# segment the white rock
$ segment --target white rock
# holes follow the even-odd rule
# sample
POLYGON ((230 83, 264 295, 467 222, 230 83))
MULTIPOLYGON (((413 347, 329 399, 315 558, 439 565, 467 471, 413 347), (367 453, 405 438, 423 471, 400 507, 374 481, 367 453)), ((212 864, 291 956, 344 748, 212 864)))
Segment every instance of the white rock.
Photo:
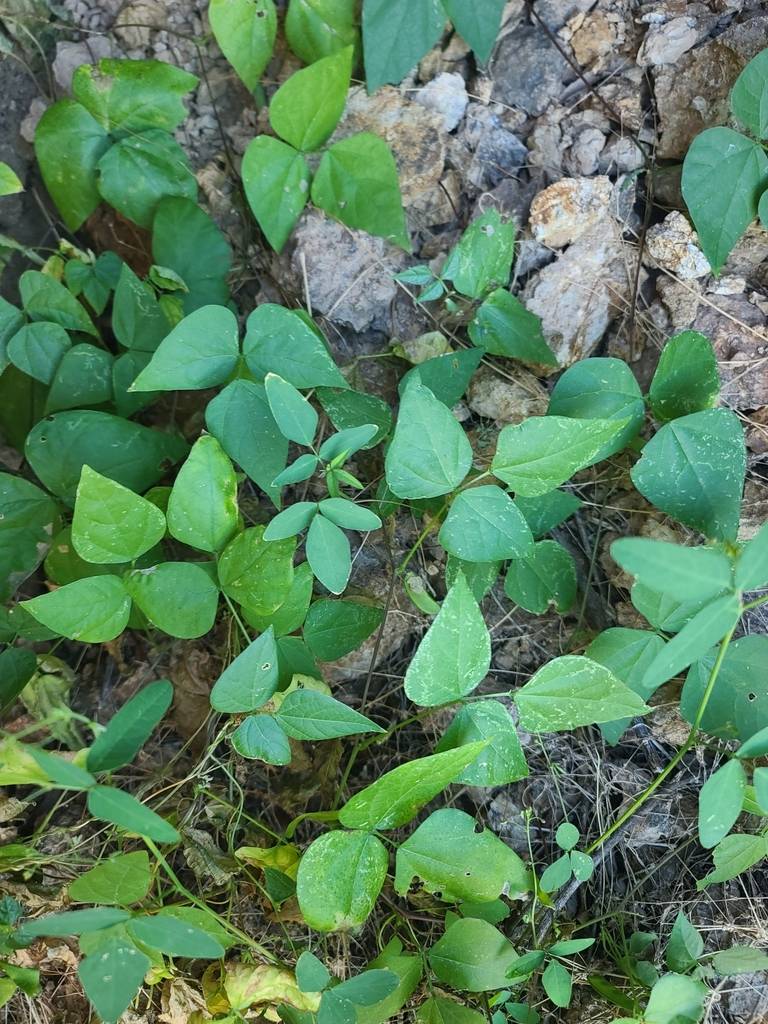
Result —
POLYGON ((449 132, 456 128, 463 118, 469 101, 463 77, 459 73, 444 72, 439 74, 416 93, 415 102, 441 116, 443 120, 444 131, 449 132))
POLYGON ((707 275, 710 271, 709 263, 701 250, 696 243, 696 236, 687 219, 678 211, 673 211, 665 217, 664 221, 649 228, 646 237, 646 250, 656 266, 669 271, 684 280, 692 280, 707 275))
POLYGON ((71 86, 72 75, 77 68, 84 64, 92 64, 103 58, 111 57, 112 47, 109 38, 97 35, 89 38, 89 43, 79 42, 58 42, 56 49, 56 55, 52 65, 55 81, 62 90, 68 92, 71 86))
POLYGON ((699 36, 694 17, 676 17, 665 23, 652 26, 647 33, 637 56, 637 63, 642 67, 674 64, 680 57, 694 46, 699 36))
POLYGON ((564 178, 539 193, 532 202, 530 216, 530 228, 535 239, 542 244, 555 248, 560 248, 573 242, 609 216, 613 185, 605 175, 589 178, 564 178))

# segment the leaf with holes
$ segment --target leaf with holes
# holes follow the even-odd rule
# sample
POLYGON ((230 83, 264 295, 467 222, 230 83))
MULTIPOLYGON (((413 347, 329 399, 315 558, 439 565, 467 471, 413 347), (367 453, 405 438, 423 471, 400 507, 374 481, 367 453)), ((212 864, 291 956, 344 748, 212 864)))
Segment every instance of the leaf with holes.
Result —
POLYGON ((210 695, 211 705, 215 710, 230 713, 253 711, 265 704, 278 688, 277 646, 271 627, 253 642, 231 662, 216 682, 210 695))
POLYGON ((277 12, 273 0, 211 0, 208 11, 211 28, 221 50, 249 91, 253 92, 272 55, 277 29, 277 12))

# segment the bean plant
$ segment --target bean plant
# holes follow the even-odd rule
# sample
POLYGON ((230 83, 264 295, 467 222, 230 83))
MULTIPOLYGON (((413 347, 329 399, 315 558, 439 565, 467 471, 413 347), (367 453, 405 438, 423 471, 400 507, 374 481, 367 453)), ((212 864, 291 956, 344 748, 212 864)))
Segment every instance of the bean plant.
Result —
MULTIPOLYGON (((503 427, 489 444, 475 444, 454 412, 482 359, 509 358, 546 373, 558 367, 537 320, 509 290, 515 228, 492 210, 471 223, 438 272, 416 264, 398 277, 434 314, 466 329, 466 343, 414 365, 402 378, 397 408, 359 387, 355 364, 339 366, 319 326, 305 310, 264 302, 240 319, 226 288, 229 248, 195 200, 170 133, 180 120, 190 76, 149 62, 103 62, 75 74, 72 100, 59 101, 41 121, 36 146, 47 185, 69 228, 78 227, 102 199, 152 231, 153 266, 142 278, 113 253, 94 254, 69 243, 19 279, 20 304, 0 307, 0 388, 7 397, 2 428, 23 457, 23 471, 0 473, 1 706, 32 702, 45 680, 67 677, 56 652, 82 659, 137 638, 160 650, 203 637, 223 658, 210 694, 210 732, 193 775, 200 787, 247 772, 280 773, 311 744, 334 744, 343 754, 335 798, 275 829, 243 816, 230 868, 257 885, 276 915, 286 907, 308 930, 271 946, 186 884, 178 859, 194 830, 177 798, 129 790, 126 772, 170 711, 174 685, 162 677, 139 688, 105 726, 72 709, 51 684, 26 725, 0 740, 0 784, 15 786, 28 804, 53 794, 105 830, 101 856, 69 884, 60 910, 40 915, 8 896, 0 902, 0 1000, 39 992, 38 972, 18 965, 15 953, 47 937, 77 937, 81 984, 103 1022, 116 1021, 143 989, 181 970, 201 974, 205 1005, 188 1018, 237 1024, 262 1011, 289 1024, 374 1024, 392 1019, 411 1001, 417 1022, 538 1024, 539 1009, 569 1007, 579 959, 598 939, 593 928, 563 919, 567 897, 592 878, 610 842, 704 740, 723 754, 699 793, 698 841, 713 859, 698 888, 731 880, 768 856, 768 737, 767 638, 744 630, 744 617, 768 600, 768 523, 745 543, 739 535, 747 455, 740 419, 722 404, 716 356, 707 337, 689 330, 667 339, 646 395, 626 362, 612 357, 583 358, 558 376, 546 412, 503 427), (563 820, 551 863, 521 857, 454 799, 459 787, 483 792, 525 779, 530 738, 593 728, 614 746, 633 723, 650 713, 657 689, 684 674, 678 705, 688 736, 652 780, 593 838, 563 820), (569 613, 580 591, 573 555, 552 534, 583 505, 575 491, 605 465, 627 474, 639 498, 676 526, 679 542, 623 536, 609 550, 644 626, 574 634, 558 655, 512 686, 489 692, 492 645, 482 601, 494 586, 510 611, 569 613), (400 581, 424 627, 401 682, 407 716, 391 722, 349 689, 326 684, 323 667, 367 646, 374 660, 392 605, 350 589, 361 549, 378 540, 390 551, 392 586, 400 581), (318 954, 326 933, 355 936, 385 913, 396 932, 363 971, 340 980, 318 954), (427 543, 441 553, 445 579, 431 588, 410 568, 427 543), (408 756, 398 753, 401 730, 430 720, 441 735, 408 756), (411 548, 395 558, 395 524, 405 511, 421 524, 411 548), (415 899, 430 923, 428 949, 420 947, 406 911, 415 899), (362 766, 373 748, 398 764, 372 781, 362 766), (181 421, 174 402, 197 391, 198 417, 181 421), (196 255, 182 239, 207 239, 217 259, 196 255), (171 156, 180 190, 167 192, 163 155, 171 156), (83 160, 60 163, 61 148, 75 138, 83 160)), ((768 967, 766 953, 746 945, 713 952, 682 911, 665 940, 662 973, 647 957, 657 937, 638 931, 616 957, 621 983, 595 974, 589 983, 626 1024, 701 1021, 713 980, 768 967)), ((287 161, 304 175, 303 154, 325 144, 339 119, 356 51, 356 34, 341 4, 290 3, 286 28, 314 61, 273 96, 269 115, 287 161), (343 45, 325 45, 324 24, 343 45)), ((254 89, 271 53, 276 23, 270 0, 249 4, 251 36, 238 31, 243 6, 212 2, 210 24, 245 85, 254 89)), ((3 850, 3 867, 31 876, 43 858, 38 835, 3 850)), ((255 211, 270 242, 280 248, 298 214, 292 198, 275 222, 255 211)), ((338 155, 326 149, 311 187, 315 203, 338 155)), ((365 0, 364 39, 382 6, 365 0)), ((393 214, 380 231, 402 241, 393 214)), ((445 3, 446 12, 463 32, 460 7, 445 3)), ((395 210, 385 189, 380 210, 395 210)))

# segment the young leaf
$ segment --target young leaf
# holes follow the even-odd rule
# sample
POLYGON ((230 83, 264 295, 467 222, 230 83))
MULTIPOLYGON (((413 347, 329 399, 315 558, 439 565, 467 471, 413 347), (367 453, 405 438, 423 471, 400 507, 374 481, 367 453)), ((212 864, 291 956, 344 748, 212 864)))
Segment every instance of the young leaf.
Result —
POLYGON ((704 1001, 708 994, 708 989, 702 982, 686 976, 675 974, 667 974, 660 978, 653 986, 650 997, 642 1018, 645 1024, 698 1024, 702 1017, 704 1001))
POLYGON ((473 344, 491 354, 517 359, 522 362, 536 366, 557 366, 557 359, 543 336, 540 318, 526 309, 519 299, 504 288, 499 288, 491 293, 480 306, 467 329, 473 344))
POLYGON ((231 462, 216 439, 210 435, 203 435, 195 443, 184 465, 179 470, 170 495, 167 512, 168 530, 173 537, 200 550, 211 552, 219 551, 231 538, 237 529, 239 520, 237 501, 237 481, 231 462))
POLYGON ((747 780, 744 769, 740 761, 734 758, 728 761, 709 777, 701 789, 699 795, 698 826, 699 838, 702 846, 708 849, 717 845, 729 832, 740 814, 743 803, 747 780))
POLYGON ((114 824, 132 833, 136 833, 161 843, 177 843, 180 839, 178 832, 166 821, 127 792, 110 787, 98 785, 89 790, 87 800, 88 811, 94 817, 114 824))
POLYGON ((480 919, 466 918, 456 920, 448 927, 444 935, 433 945, 428 954, 429 963, 438 980, 460 991, 477 992, 505 989, 508 970, 518 958, 513 946, 495 927, 480 919))
POLYGON ((684 331, 671 338, 663 349, 650 386, 649 399, 652 410, 658 420, 667 421, 716 406, 720 388, 720 380, 715 353, 709 340, 697 331, 684 331))
POLYGON ((384 140, 368 132, 361 132, 333 144, 323 154, 311 187, 311 197, 315 205, 348 226, 382 237, 406 250, 410 247, 395 161, 391 151, 384 140))
POLYGON ((321 661, 335 661, 358 648, 381 624, 384 612, 380 607, 357 600, 340 600, 320 599, 311 604, 304 627, 304 639, 313 655, 321 661))
POLYGON ((639 697, 616 678, 610 670, 583 656, 567 655, 554 659, 537 671, 529 682, 512 695, 519 710, 521 727, 529 731, 536 732, 561 731, 621 718, 645 714, 649 709, 639 697))
POLYGON ((512 719, 507 709, 499 702, 492 699, 468 703, 460 709, 445 732, 437 747, 436 752, 455 749, 477 741, 485 741, 487 744, 474 761, 457 777, 456 781, 465 785, 487 787, 504 785, 522 779, 529 774, 527 763, 512 719))
POLYGON ((419 706, 435 706, 457 700, 471 692, 484 678, 490 666, 491 650, 490 637, 481 612, 464 578, 460 575, 447 595, 437 615, 419 645, 406 671, 404 686, 407 697, 419 706))
POLYGON ((115 938, 101 945, 97 952, 82 959, 78 966, 78 975, 84 990, 103 1021, 116 1021, 128 1007, 138 991, 151 964, 150 958, 125 939, 115 938))
POLYGON ((733 588, 732 565, 730 559, 719 550, 702 547, 690 547, 642 538, 626 538, 614 542, 611 546, 611 555, 618 564, 642 583, 654 590, 663 592, 681 601, 708 600, 719 596, 733 588))
MULTIPOLYGON (((658 635, 649 631, 617 627, 602 631, 589 645, 584 652, 586 656, 604 666, 644 700, 648 699, 655 690, 642 685, 647 669, 665 645, 665 641, 658 635)), ((631 719, 621 719, 614 722, 602 723, 600 729, 603 736, 609 744, 616 744, 630 723, 631 719)))
POLYGON ((167 955, 196 958, 217 959, 224 955, 224 949, 218 941, 204 931, 186 922, 181 921, 171 915, 160 913, 133 918, 128 926, 128 931, 140 942, 167 955))
POLYGON ((247 647, 225 670, 212 689, 210 697, 211 705, 215 710, 229 713, 248 712, 258 709, 275 693, 278 683, 277 649, 273 630, 270 628, 247 647))
POLYGON ((264 303, 257 307, 248 317, 243 348, 244 357, 249 370, 260 379, 270 372, 277 374, 298 389, 325 386, 347 388, 347 383, 329 353, 322 335, 311 320, 300 312, 269 303, 264 303))
POLYGON ((279 608, 288 596, 294 576, 293 561, 295 542, 291 539, 269 542, 264 539, 264 528, 260 526, 250 528, 237 535, 224 549, 218 561, 218 577, 222 592, 256 615, 269 615, 279 608))
POLYGON ((395 495, 402 498, 427 498, 446 494, 455 489, 467 475, 472 463, 472 451, 468 440, 461 426, 450 411, 424 386, 414 381, 406 390, 403 396, 393 438, 385 459, 387 484, 395 495))
POLYGON ((171 636, 183 639, 193 639, 208 633, 213 625, 218 605, 218 589, 203 564, 186 562, 166 562, 144 569, 136 569, 125 579, 125 586, 134 602, 147 618, 151 624, 171 636))
POLYGON ((462 0, 441 0, 443 6, 457 31, 473 50, 476 60, 483 64, 489 60, 499 29, 505 0, 489 0, 482 4, 467 3, 462 0))
POLYGON ((550 961, 542 975, 542 985, 548 997, 557 1007, 567 1008, 570 1004, 572 993, 572 979, 570 974, 564 966, 555 961, 550 961))
POLYGON ((218 45, 249 91, 253 92, 271 57, 277 30, 277 13, 273 0, 211 0, 208 10, 209 21, 218 45))
POLYGON ((485 746, 485 742, 475 742, 456 749, 413 760, 387 772, 375 782, 356 794, 341 808, 339 819, 345 827, 372 830, 397 828, 411 820, 420 809, 449 784, 456 779, 467 766, 473 762, 485 746))
POLYGON ((45 384, 50 384, 65 353, 70 349, 71 343, 66 330, 57 323, 44 321, 40 321, 23 326, 9 340, 6 351, 8 360, 23 372, 45 384))
POLYGON ((533 552, 533 538, 527 523, 515 504, 501 488, 495 485, 485 485, 468 489, 458 494, 452 503, 449 513, 441 528, 438 539, 446 551, 466 561, 475 562, 486 562, 527 557, 533 552))
POLYGON ((559 613, 566 613, 572 606, 576 598, 577 584, 575 565, 571 554, 556 541, 544 540, 535 544, 530 554, 510 563, 504 583, 505 592, 511 600, 533 614, 544 614, 551 603, 559 613))
POLYGON ((115 639, 126 627, 130 613, 131 599, 122 581, 117 576, 107 575, 83 579, 21 603, 22 607, 38 621, 58 635, 86 643, 102 643, 115 639))
POLYGON ((375 424, 366 423, 339 431, 324 441, 319 450, 320 457, 329 463, 343 455, 346 460, 360 449, 372 447, 370 442, 379 432, 379 427, 375 424))
POLYGON ((275 93, 269 105, 269 122, 277 135, 299 151, 310 152, 319 149, 332 134, 344 110, 352 68, 353 47, 349 46, 317 61, 291 75, 275 93))
POLYGON ((185 317, 161 342, 148 365, 139 375, 130 388, 131 391, 154 391, 208 388, 224 382, 235 369, 238 359, 238 326, 234 314, 227 307, 211 305, 202 307, 185 317))
POLYGON ((0 196, 14 195, 24 191, 24 186, 16 173, 7 163, 0 161, 0 196))
POLYGON ((665 951, 665 960, 670 970, 681 973, 689 971, 697 965, 699 958, 704 951, 704 942, 700 934, 683 912, 679 911, 675 920, 665 951))
POLYGON ((642 495, 663 512, 712 538, 731 540, 735 538, 738 527, 746 463, 746 453, 742 427, 736 415, 729 409, 717 408, 681 417, 663 426, 645 446, 640 460, 631 471, 632 480, 642 495))
POLYGON ((441 278, 450 281, 458 292, 471 298, 480 299, 490 289, 508 284, 514 249, 515 226, 513 221, 503 221, 496 208, 491 208, 470 224, 446 260, 441 272, 441 278))
POLYGON ((146 851, 137 851, 132 853, 120 854, 99 863, 72 882, 68 888, 68 895, 71 900, 79 902, 124 906, 139 902, 145 898, 150 888, 151 878, 149 859, 146 851))
POLYGON ((406 895, 415 876, 422 881, 427 892, 437 894, 439 898, 452 902, 463 900, 489 902, 504 892, 520 894, 530 890, 529 875, 521 858, 487 828, 477 832, 475 819, 460 810, 446 808, 432 813, 397 850, 395 883, 395 891, 402 896, 406 895))
POLYGON ((169 681, 163 679, 150 684, 142 689, 116 712, 103 732, 98 735, 88 752, 85 763, 91 772, 112 771, 130 762, 146 742, 170 706, 173 696, 173 687, 169 681))
POLYGON ((272 542, 293 537, 309 526, 318 511, 318 504, 314 502, 297 502, 287 508, 272 519, 266 528, 263 536, 265 541, 272 542))
POLYGON ((243 757, 260 760, 273 765, 288 765, 292 756, 287 734, 271 715, 261 714, 247 716, 231 736, 231 742, 234 749, 243 757))
POLYGON ((499 434, 496 451, 491 468, 494 474, 516 492, 525 496, 537 496, 547 493, 566 481, 576 472, 599 460, 605 447, 624 431, 626 424, 624 420, 594 419, 587 420, 549 415, 545 417, 531 417, 516 425, 507 425, 499 434))
POLYGON ((51 275, 29 269, 19 277, 18 285, 24 309, 31 321, 51 321, 70 331, 79 331, 98 337, 98 332, 82 304, 75 299, 65 286, 51 275))
POLYGON ((703 879, 697 883, 697 889, 704 890, 708 885, 728 881, 748 870, 768 856, 768 838, 764 835, 733 834, 726 836, 718 845, 713 852, 714 869, 703 879))
POLYGON ((137 133, 150 128, 160 129, 171 134, 188 114, 181 98, 198 84, 198 79, 188 72, 164 61, 154 60, 124 60, 102 59, 96 65, 84 64, 77 68, 72 79, 72 92, 75 97, 102 125, 105 130, 118 136, 137 133))
POLYGON ((260 135, 249 143, 243 158, 241 171, 244 191, 249 205, 258 223, 272 248, 279 253, 283 248, 308 200, 312 174, 304 156, 285 143, 265 135, 260 135))
POLYGON ((102 564, 119 564, 132 561, 155 546, 165 535, 165 516, 155 505, 112 480, 96 472, 86 465, 83 469, 77 491, 72 527, 72 542, 79 556, 87 561, 102 564))
POLYGON ((366 76, 368 92, 372 93, 380 86, 387 83, 398 84, 441 37, 445 22, 445 13, 438 0, 367 0, 363 7, 362 27, 366 76))
POLYGON ((577 844, 580 838, 580 832, 572 823, 564 822, 559 825, 555 835, 555 840, 560 849, 567 851, 572 850, 577 844))
POLYGON ((311 405, 294 386, 274 373, 268 373, 265 378, 265 389, 270 408, 280 431, 288 439, 305 446, 311 446, 317 429, 318 415, 311 405))
POLYGON ((307 689, 298 689, 286 695, 274 717, 278 723, 290 737, 300 740, 316 741, 368 732, 382 734, 385 730, 366 717, 327 695, 307 689))
POLYGON ((768 523, 765 523, 755 536, 745 545, 737 559, 735 574, 735 583, 737 590, 748 591, 764 587, 768 582, 768 523))
POLYGON ((380 529, 383 524, 377 515, 369 510, 347 499, 341 498, 329 498, 322 500, 319 504, 319 510, 325 517, 338 526, 347 529, 362 531, 368 531, 380 529))
POLYGON ((297 896, 302 915, 310 928, 326 932, 356 928, 363 924, 372 910, 386 877, 388 861, 386 849, 377 837, 361 831, 334 831, 323 835, 310 844, 300 862, 297 877, 297 896))
POLYGON ((319 513, 311 521, 306 540, 306 556, 315 576, 331 593, 338 594, 342 593, 346 586, 351 572, 351 556, 349 543, 343 531, 319 513))
POLYGON ((701 246, 715 274, 719 273, 733 247, 757 215, 758 198, 768 185, 768 158, 759 144, 725 126, 706 129, 694 139, 685 157, 681 183, 683 196, 695 225, 701 246))

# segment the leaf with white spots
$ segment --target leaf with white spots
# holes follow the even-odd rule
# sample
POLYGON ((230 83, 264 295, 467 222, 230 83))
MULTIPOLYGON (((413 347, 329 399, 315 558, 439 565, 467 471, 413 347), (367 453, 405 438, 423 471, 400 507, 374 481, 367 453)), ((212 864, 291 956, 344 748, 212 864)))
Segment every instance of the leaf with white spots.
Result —
POLYGON ((516 604, 534 614, 544 614, 551 603, 561 613, 566 613, 575 601, 577 590, 576 570, 572 555, 561 545, 554 540, 544 540, 535 544, 529 555, 511 562, 505 579, 505 593, 516 604))
POLYGON ((86 643, 103 643, 115 639, 126 627, 130 613, 131 599, 122 581, 116 576, 106 575, 85 578, 23 602, 21 606, 39 622, 58 635, 86 643))
POLYGON ((166 529, 165 516, 157 506, 118 483, 98 473, 86 465, 83 469, 78 487, 72 524, 72 541, 77 554, 86 561, 101 564, 118 564, 132 561, 151 549, 163 538, 166 529))
POLYGON ((105 1024, 113 1024, 128 1007, 138 991, 151 964, 150 958, 126 940, 115 939, 99 947, 96 952, 82 960, 78 967, 78 975, 85 992, 105 1024))
POLYGON ((703 847, 708 849, 714 847, 727 835, 741 813, 747 782, 746 774, 740 761, 735 758, 728 761, 712 774, 700 790, 698 809, 698 832, 700 841, 703 847))
POLYGON ((481 700, 465 704, 458 712, 448 727, 436 749, 436 753, 457 748, 482 740, 487 744, 472 763, 455 780, 466 785, 487 787, 505 785, 523 778, 530 774, 511 714, 504 705, 495 700, 481 700))
POLYGON ((261 707, 276 691, 278 683, 277 649, 272 626, 231 662, 216 682, 210 696, 211 705, 215 710, 230 713, 249 712, 261 707))
POLYGON ((251 141, 246 150, 242 163, 242 178, 245 195, 252 212, 272 248, 278 252, 282 250, 308 200, 311 177, 311 172, 304 156, 291 146, 277 139, 265 135, 261 135, 251 141))
POLYGON ((239 356, 237 320, 231 310, 223 306, 209 305, 196 310, 185 317, 163 338, 145 369, 140 373, 130 388, 131 392, 158 391, 207 388, 224 383, 235 369, 239 356))
POLYGON ((386 849, 378 838, 363 831, 334 831, 321 836, 310 845, 300 861, 297 878, 297 897, 302 914, 309 927, 326 932, 356 928, 363 924, 371 912, 386 877, 388 861, 386 849))
POLYGON ((231 539, 238 527, 237 482, 233 466, 217 440, 211 435, 203 435, 198 439, 177 476, 168 502, 167 517, 169 533, 178 540, 200 550, 211 552, 219 551, 231 539))
POLYGON ((139 942, 168 955, 196 958, 216 959, 224 956, 224 949, 218 941, 201 929, 167 914, 161 913, 134 918, 127 928, 139 942))
POLYGON ((467 489, 456 496, 438 536, 440 544, 451 554, 466 561, 483 562, 520 558, 530 554, 533 549, 533 537, 526 521, 510 497, 498 485, 487 485, 467 489))

